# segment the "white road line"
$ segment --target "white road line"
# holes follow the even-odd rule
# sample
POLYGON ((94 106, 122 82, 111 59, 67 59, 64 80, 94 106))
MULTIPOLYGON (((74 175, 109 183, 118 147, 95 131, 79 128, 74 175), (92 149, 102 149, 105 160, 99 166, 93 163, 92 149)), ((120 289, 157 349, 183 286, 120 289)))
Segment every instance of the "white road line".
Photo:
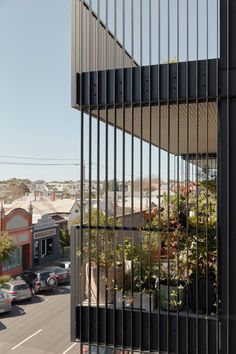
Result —
POLYGON ((15 349, 27 341, 34 336, 42 331, 42 329, 39 330, 31 335, 21 342, 15 346, 10 349, 13 350, 15 349))
POLYGON ((71 350, 77 343, 73 343, 69 348, 65 350, 62 354, 65 354, 71 350))

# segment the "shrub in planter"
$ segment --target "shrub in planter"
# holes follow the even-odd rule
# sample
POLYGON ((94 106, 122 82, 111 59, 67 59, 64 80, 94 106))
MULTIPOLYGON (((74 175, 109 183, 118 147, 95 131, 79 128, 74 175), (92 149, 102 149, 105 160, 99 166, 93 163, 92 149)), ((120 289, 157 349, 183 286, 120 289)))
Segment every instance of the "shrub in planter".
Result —
POLYGON ((125 272, 124 276, 123 289, 116 290, 116 304, 117 308, 121 308, 124 304, 125 307, 131 307, 144 310, 149 311, 151 306, 151 311, 157 308, 157 302, 158 298, 155 286, 156 284, 156 279, 155 268, 152 264, 145 262, 145 256, 143 260, 141 267, 140 263, 140 259, 136 257, 133 261, 133 268, 132 268, 129 260, 125 262, 125 272))
MULTIPOLYGON (((99 304, 105 304, 106 300, 106 291, 107 293, 107 300, 108 304, 109 304, 113 303, 114 299, 114 267, 111 267, 107 268, 107 270, 103 267, 99 267, 99 278, 98 275, 98 269, 97 265, 92 265, 91 268, 91 297, 96 303, 97 301, 97 295, 99 295, 99 304), (98 280, 99 282, 99 292, 98 289, 98 280)), ((116 268, 116 285, 119 289, 122 285, 122 281, 123 273, 122 265, 117 265, 116 268)), ((86 268, 86 274, 87 280, 88 278, 89 267, 87 263, 86 268)))
POLYGON ((185 290, 186 284, 182 282, 173 281, 173 280, 169 281, 169 287, 167 281, 168 280, 164 281, 160 281, 160 306, 163 310, 167 310, 172 311, 182 310, 185 306, 185 290))
MULTIPOLYGON (((92 302, 97 302, 99 296, 99 304, 105 304, 106 298, 107 298, 108 303, 113 303, 114 299, 114 289, 122 286, 123 267, 122 266, 122 245, 117 241, 116 236, 113 231, 91 229, 89 232, 83 232, 83 238, 77 252, 77 256, 81 257, 81 265, 82 263, 80 278, 80 286, 85 288, 80 291, 85 294, 85 298, 90 296, 92 302), (89 292, 89 284, 90 286, 90 295, 89 292)), ((91 219, 91 226, 97 226, 97 212, 96 210, 92 212, 91 219)), ((105 215, 101 212, 99 212, 99 221, 100 225, 105 225, 105 215)), ((113 220, 108 218, 107 223, 113 225, 113 220)))
POLYGON ((217 281, 217 270, 216 237, 214 232, 209 233, 207 240, 205 234, 201 233, 198 236, 194 235, 189 236, 190 241, 188 253, 188 268, 189 278, 188 301, 190 309, 195 313, 198 308, 198 312, 206 314, 210 314, 216 311, 216 295, 215 293, 217 281), (208 290, 208 305, 206 298, 207 292, 208 290), (198 294, 197 291, 197 283, 198 285, 198 294))

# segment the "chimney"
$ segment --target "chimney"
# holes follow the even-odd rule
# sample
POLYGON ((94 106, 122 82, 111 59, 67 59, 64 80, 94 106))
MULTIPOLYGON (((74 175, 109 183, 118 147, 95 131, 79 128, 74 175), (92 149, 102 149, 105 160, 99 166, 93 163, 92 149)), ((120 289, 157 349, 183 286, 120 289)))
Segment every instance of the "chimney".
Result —
POLYGON ((51 192, 51 201, 55 201, 56 197, 56 196, 55 192, 51 192))

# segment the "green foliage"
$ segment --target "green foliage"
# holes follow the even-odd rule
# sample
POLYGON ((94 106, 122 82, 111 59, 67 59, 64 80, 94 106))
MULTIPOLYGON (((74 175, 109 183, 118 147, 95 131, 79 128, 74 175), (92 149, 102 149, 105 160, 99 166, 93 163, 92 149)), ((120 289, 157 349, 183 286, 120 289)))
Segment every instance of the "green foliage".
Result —
POLYGON ((178 194, 167 196, 167 194, 163 193, 162 211, 152 210, 151 215, 147 212, 145 216, 146 222, 146 228, 157 228, 158 232, 155 239, 160 241, 152 242, 150 237, 149 243, 150 253, 152 254, 154 249, 157 250, 156 260, 162 256, 170 261, 174 257, 176 261, 176 266, 168 272, 163 267, 155 270, 161 279, 177 280, 179 281, 183 280, 190 281, 197 276, 200 278, 207 278, 216 283, 217 281, 217 242, 216 238, 217 222, 217 194, 216 177, 213 173, 208 179, 203 179, 205 175, 203 173, 202 180, 198 184, 191 182, 186 186, 180 187, 178 194))
POLYGON ((106 217, 102 211, 97 211, 97 209, 92 209, 90 217, 88 221, 91 227, 88 231, 84 231, 83 236, 83 245, 79 247, 77 251, 77 255, 83 257, 83 261, 87 262, 91 262, 92 266, 99 264, 100 267, 107 267, 114 266, 114 264, 120 264, 122 261, 122 252, 123 252, 121 243, 117 241, 117 234, 119 233, 112 230, 106 230, 102 227, 106 225, 113 226, 116 221, 116 226, 121 225, 121 220, 117 218, 115 222, 113 217, 106 217))
POLYGON ((11 276, 9 275, 1 275, 0 278, 0 285, 1 285, 7 282, 11 279, 11 276))
POLYGON ((0 234, 0 262, 2 262, 8 260, 10 256, 11 256, 15 249, 15 246, 12 240, 7 233, 4 232, 0 234))
POLYGON ((118 191, 119 189, 118 183, 116 181, 116 187, 115 189, 115 184, 114 180, 110 180, 109 182, 108 180, 108 191, 114 191, 114 190, 118 191))
POLYGON ((139 233, 132 234, 121 230, 107 229, 103 226, 122 226, 122 218, 107 217, 102 211, 92 210, 90 217, 85 220, 90 226, 83 231, 83 244, 79 247, 77 255, 81 256, 83 262, 90 262, 91 266, 112 267, 122 264, 125 271, 123 285, 123 290, 129 292, 132 284, 133 291, 143 292, 155 289, 159 280, 179 285, 186 284, 196 277, 207 278, 217 282, 217 242, 216 237, 217 215, 216 179, 214 175, 210 180, 203 180, 196 185, 192 182, 179 188, 178 194, 168 196, 164 192, 162 207, 160 211, 155 208, 143 214, 147 224, 141 228, 139 233))
POLYGON ((206 238, 206 234, 202 233, 196 234, 191 232, 186 239, 185 245, 184 249, 180 251, 179 256, 180 261, 182 269, 185 273, 191 279, 197 277, 202 279, 207 277, 216 284, 217 278, 217 267, 216 232, 210 232, 206 238))
POLYGON ((61 228, 63 229, 60 229, 60 247, 62 248, 71 246, 70 245, 70 235, 69 230, 61 228))

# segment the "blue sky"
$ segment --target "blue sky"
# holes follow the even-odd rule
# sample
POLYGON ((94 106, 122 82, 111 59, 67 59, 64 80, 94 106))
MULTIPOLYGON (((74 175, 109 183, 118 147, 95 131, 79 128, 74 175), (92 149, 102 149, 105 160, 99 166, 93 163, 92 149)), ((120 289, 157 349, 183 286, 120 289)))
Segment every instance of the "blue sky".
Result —
MULTIPOLYGON (((1 126, 0 155, 52 158, 73 158, 78 159, 79 131, 79 112, 70 107, 71 69, 71 25, 70 0, 0 0, 0 43, 1 47, 0 64, 0 112, 1 126)), ((54 179, 75 179, 79 176, 78 167, 72 166, 55 167, 43 166, 9 166, 0 164, 0 179, 11 177, 25 177, 34 179, 43 178, 47 180, 54 179)), ((8 160, 0 157, 0 162, 8 160)), ((71 161, 63 161, 67 164, 71 161)))
MULTIPOLYGON (((7 165, 1 163, 8 161, 24 161, 4 158, 3 156, 17 156, 49 158, 54 158, 47 163, 59 163, 56 159, 73 159, 79 161, 79 127, 80 113, 72 108, 70 100, 71 92, 71 0, 0 0, 0 109, 1 129, 0 150, 0 180, 12 177, 51 180, 78 179, 80 167, 76 166, 29 166, 7 165)), ((208 0, 211 16, 209 16, 209 57, 216 57, 216 8, 217 0, 208 0)), ((199 57, 206 58, 206 35, 205 0, 198 0, 199 6, 199 57)), ((186 60, 186 0, 179 0, 180 12, 180 60, 186 60)), ((189 8, 190 23, 189 58, 193 60, 196 56, 196 43, 194 42, 196 26, 195 16, 196 0, 191 0, 189 8)), ((170 57, 176 57, 176 0, 170 0, 170 36, 171 44, 170 57)), ((165 39, 166 27, 166 0, 161 0, 161 34, 162 38, 161 47, 161 60, 165 61, 167 57, 167 43, 165 39)), ((152 41, 152 63, 156 63, 158 55, 156 42, 157 32, 157 0, 152 0, 152 28, 153 32, 152 41)), ((148 31, 145 25, 148 14, 147 8, 143 7, 144 34, 143 65, 149 62, 148 55, 148 31)), ((126 46, 130 51, 130 29, 129 18, 131 0, 126 0, 126 46)), ((113 8, 112 4, 114 0, 109 0, 109 26, 112 30, 114 19, 112 19, 113 8)), ((101 147, 101 175, 104 175, 105 156, 103 144, 101 147)), ((135 19, 139 18, 139 0, 134 0, 135 12, 135 19)), ((121 20, 121 8, 122 0, 117 0, 118 8, 118 21, 121 20)), ((139 33, 137 19, 134 24, 136 33, 135 43, 139 43, 138 39, 139 33)), ((93 169, 96 169, 96 147, 94 142, 93 155, 93 169)), ((100 0, 100 14, 103 19, 105 0, 100 0)), ((138 45, 135 49, 135 57, 139 61, 140 55, 138 45)), ((112 153, 110 148, 109 165, 113 168, 112 153)), ((121 155, 118 159, 118 171, 122 168, 121 155)), ((118 146, 122 143, 122 135, 118 132, 118 146)), ((118 37, 122 40, 122 31, 118 26, 118 37)), ((135 167, 137 177, 140 168, 138 162, 135 167)), ((130 146, 130 138, 127 137, 127 151, 130 146)), ((126 166, 130 165, 130 157, 127 157, 126 166)), ((139 142, 136 141, 136 151, 139 151, 139 142)), ((23 160, 27 162, 41 162, 36 160, 23 160)), ((153 153, 153 160, 157 155, 157 149, 153 153)), ((144 171, 148 171, 148 167, 144 162, 144 171)), ((148 155, 148 145, 144 149, 148 155)), ((92 4, 96 9, 96 0, 92 4)), ((69 160, 60 163, 72 163, 69 160)), ((127 167, 127 178, 130 171, 127 167)), ((103 127, 100 134, 104 135, 103 127)), ((112 173, 110 168, 110 178, 112 173)))

